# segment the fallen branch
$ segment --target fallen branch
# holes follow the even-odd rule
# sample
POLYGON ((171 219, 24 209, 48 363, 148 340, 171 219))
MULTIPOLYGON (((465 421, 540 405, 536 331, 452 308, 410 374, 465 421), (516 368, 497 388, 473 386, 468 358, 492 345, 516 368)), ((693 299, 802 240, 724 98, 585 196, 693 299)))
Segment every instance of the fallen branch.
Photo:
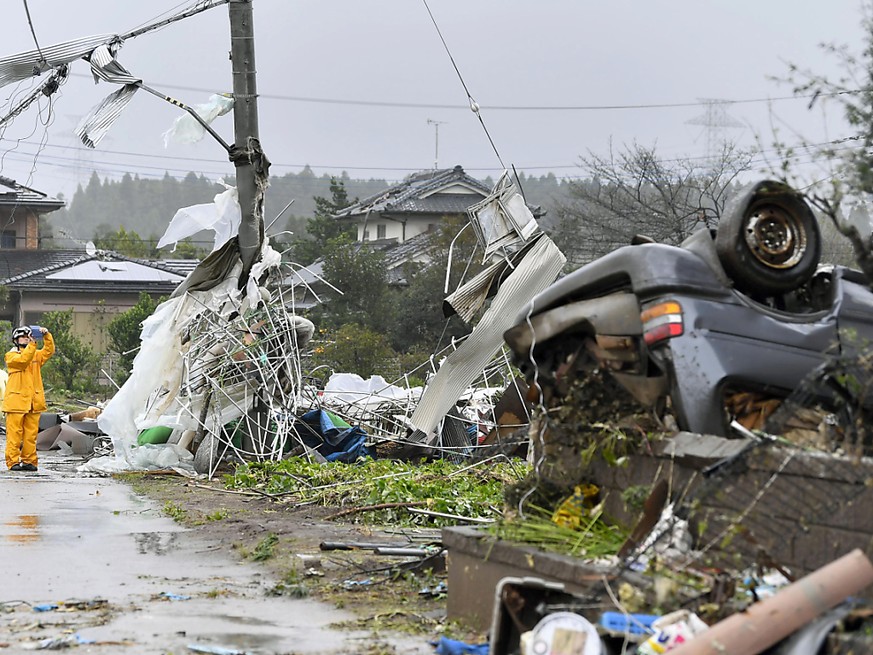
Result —
POLYGON ((414 502, 402 502, 386 503, 347 509, 325 517, 325 520, 332 520, 336 518, 358 513, 370 511, 376 511, 384 509, 405 508, 426 505, 428 501, 416 501, 414 502))
POLYGON ((288 495, 292 492, 288 492, 279 494, 272 494, 262 491, 254 489, 249 491, 231 490, 193 482, 189 482, 189 486, 210 490, 223 493, 248 496, 265 497, 274 500, 284 495, 288 495))

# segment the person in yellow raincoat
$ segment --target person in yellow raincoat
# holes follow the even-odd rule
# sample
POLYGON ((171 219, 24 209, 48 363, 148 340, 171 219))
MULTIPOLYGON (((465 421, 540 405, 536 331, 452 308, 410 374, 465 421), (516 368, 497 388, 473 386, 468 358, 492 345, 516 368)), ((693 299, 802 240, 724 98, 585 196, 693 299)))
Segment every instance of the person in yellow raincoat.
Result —
POLYGON ((12 335, 14 348, 6 353, 5 362, 9 373, 1 410, 6 413, 6 445, 5 454, 7 467, 14 471, 38 471, 36 444, 40 413, 47 408, 41 374, 41 367, 54 353, 54 344, 52 336, 46 328, 39 328, 43 339, 43 347, 38 350, 30 327, 23 326, 14 329, 12 335))

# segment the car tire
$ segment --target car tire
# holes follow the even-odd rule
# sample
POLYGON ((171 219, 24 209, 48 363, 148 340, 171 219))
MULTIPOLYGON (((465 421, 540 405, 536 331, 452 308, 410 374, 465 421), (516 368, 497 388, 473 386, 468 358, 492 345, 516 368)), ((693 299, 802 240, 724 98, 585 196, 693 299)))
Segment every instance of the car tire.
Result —
POLYGON ((806 201, 787 184, 765 180, 746 187, 727 208, 719 224, 716 236, 716 249, 723 267, 739 290, 756 295, 773 296, 789 292, 804 284, 815 273, 821 254, 821 239, 817 221, 806 201))

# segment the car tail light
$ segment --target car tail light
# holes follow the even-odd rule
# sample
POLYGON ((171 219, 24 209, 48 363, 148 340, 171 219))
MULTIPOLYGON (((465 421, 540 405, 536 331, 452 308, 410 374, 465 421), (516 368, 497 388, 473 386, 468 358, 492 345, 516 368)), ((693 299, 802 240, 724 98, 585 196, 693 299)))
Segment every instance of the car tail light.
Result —
POLYGON ((641 313, 641 318, 643 325, 643 332, 645 343, 650 346, 661 341, 674 337, 682 335, 684 331, 682 309, 680 303, 673 301, 668 301, 651 306, 641 313))

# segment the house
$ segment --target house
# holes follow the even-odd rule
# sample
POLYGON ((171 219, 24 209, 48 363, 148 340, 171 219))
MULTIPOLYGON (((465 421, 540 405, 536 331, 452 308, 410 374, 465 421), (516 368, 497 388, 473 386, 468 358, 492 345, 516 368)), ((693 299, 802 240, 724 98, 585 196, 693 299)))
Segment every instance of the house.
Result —
MULTIPOLYGON (((465 173, 460 165, 450 169, 428 170, 410 175, 401 182, 350 206, 335 214, 335 219, 354 226, 358 245, 383 251, 388 283, 394 285, 406 285, 405 271, 407 263, 426 264, 438 226, 448 217, 466 217, 468 208, 485 198, 490 192, 490 187, 465 173)), ((323 283, 323 258, 305 267, 297 269, 283 281, 293 294, 293 303, 296 309, 306 309, 331 296, 329 286, 323 283)))
POLYGON ((0 319, 16 324, 39 324, 44 312, 73 310, 72 332, 85 341, 97 352, 107 352, 109 343, 106 327, 115 315, 125 311, 137 303, 141 291, 156 299, 169 295, 197 264, 197 260, 139 260, 108 252, 65 250, 55 251, 46 250, 26 252, 20 251, 0 252, 0 282, 7 291, 5 302, 0 306, 0 319))
POLYGON ((465 173, 461 165, 450 169, 428 170, 410 175, 400 183, 338 212, 334 217, 339 221, 355 225, 357 235, 356 241, 383 245, 401 244, 419 235, 434 231, 447 216, 466 216, 467 209, 487 196, 491 192, 489 187, 465 173))
POLYGON ((125 311, 137 303, 141 292, 146 292, 154 298, 169 296, 197 264, 195 260, 142 260, 125 257, 116 253, 81 249, 51 250, 41 248, 40 217, 65 206, 62 201, 20 184, 0 175, 0 284, 4 290, 0 297, 0 321, 8 321, 11 325, 39 324, 45 312, 73 310, 73 333, 88 343, 96 352, 103 353, 108 349, 107 323, 117 314, 125 311))
POLYGON ((22 185, 7 177, 0 176, 0 250, 37 250, 40 246, 39 217, 63 207, 63 201, 22 185))

